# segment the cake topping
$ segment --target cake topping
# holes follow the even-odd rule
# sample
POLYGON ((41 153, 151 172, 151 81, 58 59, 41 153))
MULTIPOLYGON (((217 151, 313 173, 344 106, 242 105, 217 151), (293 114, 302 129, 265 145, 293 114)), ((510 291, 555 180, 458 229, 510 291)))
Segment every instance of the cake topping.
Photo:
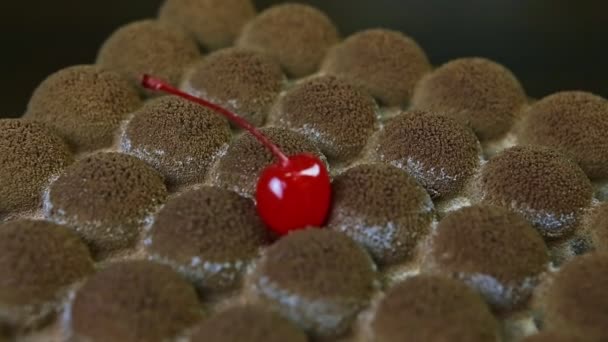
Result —
POLYGON ((501 65, 483 58, 463 58, 446 63, 422 79, 416 87, 412 100, 413 106, 417 109, 426 109, 452 116, 462 122, 470 125, 482 141, 499 138, 509 130, 522 107, 527 101, 525 93, 516 77, 507 69, 501 65))
POLYGON ((47 77, 37 88, 30 99, 25 117, 43 122, 51 127, 56 131, 77 151, 88 151, 110 146, 113 142, 115 133, 121 121, 125 118, 127 114, 137 109, 141 103, 137 90, 128 80, 119 74, 90 65, 79 65, 63 69, 47 77))
POLYGON ((52 176, 59 173, 73 161, 68 147, 63 140, 41 124, 20 119, 0 119, 0 220, 6 217, 23 212, 33 211, 42 207, 42 192, 52 176))
POLYGON ((473 175, 479 165, 480 157, 479 142, 472 131, 452 118, 437 114, 424 111, 408 111, 388 120, 379 135, 378 144, 375 151, 378 159, 396 166, 406 171, 416 179, 429 193, 433 198, 437 198, 455 195, 473 175))
POLYGON ((59 222, 64 222, 78 232, 91 246, 93 252, 102 256, 111 251, 131 246, 139 235, 139 227, 144 218, 166 199, 167 193, 162 177, 143 162, 134 157, 117 153, 100 153, 83 158, 65 170, 64 174, 51 185, 48 204, 50 217, 59 222))
POLYGON ((415 41, 399 32, 385 29, 370 29, 354 34, 338 45, 331 49, 323 63, 322 71, 342 77, 350 82, 363 88, 382 103, 389 106, 398 106, 406 104, 412 95, 415 83, 425 74, 430 71, 431 67, 425 53, 415 41))
POLYGON ((165 0, 159 11, 159 17, 161 21, 165 21, 182 27, 196 38, 198 42, 208 49, 212 50, 225 47, 231 45, 245 24, 255 16, 256 12, 253 2, 250 0, 165 0))
POLYGON ((231 138, 231 132, 228 122, 207 108, 192 103, 178 97, 166 96, 151 101, 135 113, 127 127, 121 142, 121 149, 125 152, 141 158, 165 176, 167 183, 172 186, 188 185, 202 182, 216 159, 225 151, 231 138))
POLYGON ((332 184, 334 192, 332 210, 328 223, 328 227, 344 232, 365 247, 379 263, 388 264, 401 261, 411 256, 419 241, 429 230, 432 217, 433 203, 425 191, 416 181, 401 170, 390 165, 376 164, 369 165, 359 165, 349 169, 335 178, 332 184))
POLYGON ((333 76, 326 76, 314 78, 296 85, 281 98, 273 110, 273 117, 279 125, 293 129, 307 135, 311 140, 316 141, 322 151, 328 158, 340 161, 348 160, 357 156, 361 151, 374 131, 377 124, 376 105, 373 99, 353 86, 333 76))
POLYGON ((471 206, 451 212, 440 221, 431 243, 427 265, 431 270, 451 275, 468 283, 482 294, 490 304, 498 308, 511 308, 527 299, 538 275, 547 268, 549 261, 548 251, 540 234, 520 215, 499 207, 487 206, 471 206))
POLYGON ((338 335, 347 330, 359 310, 367 304, 373 291, 375 274, 373 263, 367 253, 352 240, 345 235, 336 231, 315 229, 307 229, 294 232, 284 237, 268 248, 258 264, 252 280, 252 290, 258 297, 277 309, 284 315, 296 323, 303 329, 315 336, 323 336, 338 335))
POLYGON ((592 185, 582 170, 577 165, 560 154, 543 148, 519 147, 514 147, 504 151, 490 160, 483 168, 481 178, 481 190, 484 201, 519 212, 529 220, 546 237, 556 237, 564 235, 576 227, 578 217, 582 209, 590 205, 593 192, 592 185))
POLYGON ((192 286, 169 268, 169 267, 145 261, 131 261, 111 265, 93 276, 77 292, 71 307, 70 327, 75 337, 92 342, 101 341, 148 342, 165 341, 174 337, 200 319, 200 309, 196 292, 192 286))
POLYGON ((478 295, 461 282, 447 278, 425 275, 411 277, 390 289, 379 305, 372 323, 372 333, 375 341, 391 342, 406 341, 427 341, 431 342, 456 341, 484 341, 493 342, 498 340, 499 332, 499 325, 485 303, 478 295))
POLYGON ((329 48, 338 41, 339 37, 337 30, 329 18, 316 8, 302 4, 288 3, 274 6, 262 12, 245 26, 237 42, 237 46, 258 50, 277 60, 290 77, 303 77, 316 71, 329 48))
POLYGON ((231 287, 237 283, 241 274, 253 258, 257 257, 259 248, 269 241, 266 229, 257 215, 254 203, 249 199, 244 198, 233 192, 218 188, 204 187, 200 189, 187 192, 170 200, 157 215, 151 229, 150 242, 147 246, 148 251, 156 258, 183 271, 203 288, 220 289, 231 287))
POLYGON ((608 120, 608 100, 590 93, 575 91, 569 91, 552 94, 535 103, 528 111, 521 136, 523 143, 541 145, 560 150, 568 155, 577 162, 591 179, 608 179, 608 120))

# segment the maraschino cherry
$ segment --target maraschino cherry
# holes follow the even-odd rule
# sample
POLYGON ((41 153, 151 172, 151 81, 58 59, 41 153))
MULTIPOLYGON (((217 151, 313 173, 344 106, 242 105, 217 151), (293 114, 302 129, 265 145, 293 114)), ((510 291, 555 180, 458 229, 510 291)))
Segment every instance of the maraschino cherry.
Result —
POLYGON ((145 74, 142 79, 142 85, 146 88, 175 95, 209 108, 224 116, 242 128, 248 131, 273 153, 279 161, 263 170, 257 184, 256 193, 257 209, 260 216, 267 225, 278 234, 283 235, 293 230, 302 229, 312 226, 317 227, 323 225, 329 212, 331 193, 331 186, 328 172, 323 162, 315 156, 307 153, 287 156, 261 132, 248 122, 234 113, 216 104, 183 92, 161 80, 145 74))

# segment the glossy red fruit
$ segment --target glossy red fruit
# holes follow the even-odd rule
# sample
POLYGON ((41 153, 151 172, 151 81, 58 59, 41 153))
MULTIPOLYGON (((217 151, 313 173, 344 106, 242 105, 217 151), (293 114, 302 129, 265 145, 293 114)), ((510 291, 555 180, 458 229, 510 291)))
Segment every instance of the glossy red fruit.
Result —
POLYGON ((315 156, 308 154, 298 154, 288 158, 287 162, 273 164, 263 171, 257 184, 256 195, 258 212, 265 223, 278 234, 283 235, 293 230, 302 229, 312 226, 318 227, 324 224, 328 214, 331 200, 331 187, 329 175, 323 162, 315 156))

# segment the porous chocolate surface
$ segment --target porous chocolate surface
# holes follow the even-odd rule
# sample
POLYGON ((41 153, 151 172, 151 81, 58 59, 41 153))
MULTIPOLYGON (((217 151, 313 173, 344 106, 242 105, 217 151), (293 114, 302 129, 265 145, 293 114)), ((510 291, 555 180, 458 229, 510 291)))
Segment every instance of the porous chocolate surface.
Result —
POLYGON ((195 328, 190 341, 194 342, 304 342, 308 341, 306 335, 290 322, 279 315, 264 308, 256 306, 248 306, 234 307, 218 313, 205 320, 195 328))
POLYGON ((565 335, 561 335, 557 333, 553 332, 542 332, 537 334, 529 336, 522 340, 524 342, 588 342, 594 340, 589 340, 584 338, 565 335))
POLYGON ((32 305, 38 305, 55 300, 63 288, 83 278, 93 272, 93 264, 87 248, 76 235, 67 228, 45 221, 19 220, 0 225, 0 291, 0 308, 17 308, 32 305))
POLYGON ((157 215, 151 229, 151 243, 146 247, 150 253, 168 261, 169 263, 186 268, 186 273, 194 274, 198 284, 205 288, 215 289, 233 286, 250 261, 258 256, 258 249, 270 241, 266 228, 257 215, 254 203, 250 200, 224 188, 204 187, 199 190, 190 191, 170 200, 157 215))
POLYGON ((482 58, 464 58, 451 61, 443 65, 422 79, 416 87, 412 101, 413 106, 418 109, 426 109, 450 115, 462 122, 470 125, 482 141, 489 140, 500 137, 509 130, 522 107, 527 101, 525 93, 517 78, 505 67, 492 61, 482 58))
POLYGON ((594 248, 598 251, 603 252, 608 252, 608 203, 603 203, 596 208, 595 207, 589 229, 591 233, 592 240, 594 248))
POLYGON ((372 323, 372 332, 375 341, 391 342, 406 341, 496 341, 499 331, 499 325, 482 298, 461 282, 447 278, 425 275, 419 275, 408 279, 390 289, 379 305, 372 323))
POLYGON ((388 264, 404 260, 412 255, 418 243, 426 234, 429 230, 432 217, 433 205, 430 198, 423 188, 411 177, 403 171, 393 166, 382 164, 359 165, 349 169, 335 178, 332 184, 332 209, 327 226, 333 229, 344 232, 365 247, 378 263, 388 264))
POLYGON ((56 131, 70 144, 71 148, 77 151, 88 151, 110 146, 121 121, 126 118, 127 114, 137 109, 141 104, 137 89, 122 75, 113 71, 104 70, 97 66, 89 65, 80 65, 65 68, 49 76, 37 87, 29 101, 25 117, 43 122, 51 127, 56 131))
POLYGON ((316 8, 304 4, 289 3, 272 6, 264 11, 246 25, 237 42, 237 46, 254 49, 269 55, 280 63, 289 77, 301 77, 315 72, 329 49, 332 45, 338 42, 339 36, 337 29, 329 18, 316 8))
POLYGON ((121 72, 133 82, 138 85, 143 74, 150 74, 161 78, 173 84, 177 84, 181 79, 182 75, 186 68, 197 60, 200 56, 197 44, 187 33, 177 26, 154 20, 143 20, 130 23, 117 29, 103 44, 97 56, 97 63, 103 67, 121 72))
MULTIPOLYGON (((274 155, 254 137, 248 133, 244 133, 235 139, 229 147, 226 153, 220 160, 217 167, 213 172, 213 181, 216 185, 227 188, 244 195, 249 196, 253 196, 259 176, 265 167, 270 165, 276 162, 274 155)), ((306 152, 311 153, 323 159, 326 159, 316 146, 302 134, 282 128, 276 127, 267 127, 260 130, 287 155, 293 155, 306 152)))
POLYGON ((382 29, 369 29, 354 34, 330 50, 323 63, 322 71, 342 77, 350 82, 363 88, 382 103, 389 106, 397 106, 406 104, 412 95, 415 84, 425 73, 429 72, 431 68, 428 58, 420 46, 411 38, 397 31, 382 29))
POLYGON ((159 12, 159 17, 161 21, 166 21, 180 26, 194 36, 198 42, 206 48, 210 50, 226 47, 232 44, 245 24, 255 16, 256 12, 255 6, 251 0, 166 0, 162 5, 159 12))
POLYGON ((546 270, 549 262, 549 253, 541 235, 520 215, 499 207, 489 206, 470 206, 451 212, 440 221, 429 250, 430 268, 434 270, 466 281, 483 294, 492 305, 499 308, 508 308, 519 303, 527 298, 539 274, 546 270))
POLYGON ((134 157, 117 153, 99 153, 84 158, 67 168, 64 174, 51 185, 49 197, 49 214, 54 220, 65 223, 77 231, 90 245, 95 254, 107 252, 132 245, 139 234, 139 223, 157 206, 166 200, 167 192, 162 177, 142 161, 134 157))
POLYGON ((77 292, 71 307, 70 328, 77 337, 90 341, 151 341, 164 341, 173 337, 192 325, 200 318, 200 308, 196 292, 192 286, 167 266, 145 261, 130 261, 111 265, 93 276, 77 292))
POLYGON ((170 186, 187 185, 203 182, 214 161, 225 151, 231 139, 231 132, 227 121, 211 110, 183 99, 172 96, 165 96, 153 100, 149 102, 136 112, 128 124, 121 142, 121 149, 144 160, 165 176, 166 181, 170 186))
POLYGON ((481 176, 481 190, 484 201, 520 212, 524 216, 546 237, 556 237, 564 235, 576 227, 578 217, 582 209, 590 205, 593 192, 592 185, 580 167, 559 153, 542 148, 522 147, 513 147, 502 152, 493 158, 484 166, 481 176))
POLYGON ((586 338, 593 341, 603 341, 608 339, 608 331, 606 327, 608 323, 608 312, 606 308, 608 304, 608 297, 605 292, 608 287, 608 254, 597 253, 580 256, 565 264, 552 280, 542 301, 544 312, 543 324, 546 329, 586 338))
POLYGON ((387 121, 379 134, 377 147, 375 151, 378 159, 396 166, 406 171, 415 178, 429 193, 434 198, 448 197, 458 193, 473 175, 480 162, 480 150, 479 143, 474 133, 455 119, 434 113, 414 110, 405 112, 387 121))
POLYGON ((273 110, 273 117, 278 124, 301 132, 317 143, 322 152, 331 159, 341 161, 353 158, 359 154, 377 126, 376 105, 372 97, 360 91, 355 87, 333 76, 323 76, 308 80, 293 87, 279 101, 273 110))
POLYGON ((72 162, 72 157, 68 147, 63 140, 41 124, 20 119, 0 119, 0 220, 9 215, 21 212, 32 211, 41 207, 42 192, 52 176, 59 173, 72 162))
POLYGON ((279 64, 266 56, 255 52, 238 48, 228 48, 213 53, 207 56, 195 66, 188 80, 188 88, 194 93, 198 93, 203 97, 221 105, 243 117, 256 126, 261 126, 265 121, 271 107, 282 88, 285 78, 279 64))
POLYGON ((375 271, 371 259, 357 243, 344 234, 336 231, 311 228, 290 233, 268 248, 258 264, 252 280, 253 289, 255 293, 305 330, 315 336, 337 335, 348 329, 357 312, 367 304, 374 288, 375 271))
POLYGON ((550 95, 537 102, 528 110, 521 136, 523 143, 546 146, 564 152, 577 162, 591 179, 604 179, 608 178, 608 118, 608 100, 590 93, 579 91, 566 91, 550 95))

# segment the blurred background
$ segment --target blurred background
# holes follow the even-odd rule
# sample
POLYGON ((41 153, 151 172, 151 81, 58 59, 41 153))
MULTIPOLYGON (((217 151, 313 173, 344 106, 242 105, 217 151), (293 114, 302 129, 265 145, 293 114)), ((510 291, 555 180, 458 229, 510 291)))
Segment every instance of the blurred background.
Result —
MULTIPOLYGON (((529 95, 537 98, 558 90, 575 89, 588 90, 608 98, 608 0, 472 0, 464 1, 442 0, 312 0, 302 2, 314 5, 328 13, 337 24, 344 35, 369 27, 385 27, 399 30, 413 37, 425 49, 433 64, 437 65, 454 58, 469 56, 481 56, 496 60, 510 68, 521 80, 529 95)), ((137 19, 155 16, 162 0, 86 0, 20 1, 0 0, 0 58, 1 92, 0 117, 21 115, 32 91, 48 74, 66 66, 93 62, 100 44, 118 26, 137 19)), ((280 1, 259 0, 255 3, 260 10, 280 1)))

